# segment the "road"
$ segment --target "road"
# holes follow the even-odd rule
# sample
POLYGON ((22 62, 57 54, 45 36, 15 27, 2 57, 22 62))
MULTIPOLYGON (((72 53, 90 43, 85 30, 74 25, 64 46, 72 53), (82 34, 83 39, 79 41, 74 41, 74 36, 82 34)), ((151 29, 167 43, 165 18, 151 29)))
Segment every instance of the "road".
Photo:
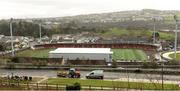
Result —
MULTIPOLYGON (((57 70, 36 70, 32 69, 34 70, 24 69, 0 69, 0 74, 1 76, 6 75, 7 77, 7 75, 11 76, 13 72, 13 75, 24 76, 38 76, 53 77, 57 77, 56 74, 57 74, 57 70)), ((144 74, 128 73, 112 72, 104 72, 104 78, 109 80, 120 79, 124 78, 139 79, 146 79, 161 80, 161 75, 155 74, 144 74)), ((164 75, 164 80, 171 81, 179 81, 180 83, 180 76, 174 75, 164 75)), ((85 75, 89 72, 91 71, 80 71, 82 79, 83 78, 85 78, 85 75)))

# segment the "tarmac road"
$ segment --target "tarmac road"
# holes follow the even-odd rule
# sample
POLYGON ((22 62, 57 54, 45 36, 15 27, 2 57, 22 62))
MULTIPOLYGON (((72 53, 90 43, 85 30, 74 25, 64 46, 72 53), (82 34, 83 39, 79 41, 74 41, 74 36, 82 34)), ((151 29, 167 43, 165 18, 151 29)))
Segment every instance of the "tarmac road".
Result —
MULTIPOLYGON (((31 69, 33 70, 27 69, 0 69, 0 76, 7 76, 7 75, 11 76, 13 73, 13 75, 24 76, 38 76, 53 77, 57 77, 56 74, 57 74, 57 70, 41 70, 31 69)), ((161 80, 161 75, 157 74, 144 74, 128 73, 112 72, 104 72, 104 78, 110 80, 125 78, 140 79, 146 79, 161 80)), ((173 81, 179 81, 180 83, 180 76, 176 75, 164 75, 164 80, 173 81)), ((85 78, 86 74, 90 72, 91 71, 80 71, 82 79, 83 78, 85 78)))

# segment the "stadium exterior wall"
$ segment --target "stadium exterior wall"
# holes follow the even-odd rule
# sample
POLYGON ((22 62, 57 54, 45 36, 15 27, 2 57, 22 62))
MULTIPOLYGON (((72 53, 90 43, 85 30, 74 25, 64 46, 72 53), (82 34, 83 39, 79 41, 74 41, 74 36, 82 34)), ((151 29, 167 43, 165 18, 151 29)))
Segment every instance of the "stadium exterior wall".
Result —
POLYGON ((112 62, 112 58, 111 54, 98 54, 92 53, 94 54, 82 53, 84 54, 80 53, 75 53, 77 54, 70 53, 62 54, 64 53, 59 53, 57 54, 53 53, 49 53, 49 58, 63 58, 65 60, 106 60, 106 62, 112 62))
POLYGON ((112 61, 112 57, 113 51, 112 53, 110 48, 56 48, 58 49, 49 52, 49 58, 63 58, 65 60, 105 60, 106 62, 110 62, 112 61))
POLYGON ((155 51, 157 50, 157 46, 152 45, 148 44, 90 44, 76 43, 70 43, 66 44, 68 43, 64 44, 63 43, 61 44, 47 44, 35 45, 34 47, 38 49, 41 48, 64 48, 68 47, 71 48, 69 47, 74 48, 129 48, 133 49, 132 48, 145 50, 146 51, 155 51))

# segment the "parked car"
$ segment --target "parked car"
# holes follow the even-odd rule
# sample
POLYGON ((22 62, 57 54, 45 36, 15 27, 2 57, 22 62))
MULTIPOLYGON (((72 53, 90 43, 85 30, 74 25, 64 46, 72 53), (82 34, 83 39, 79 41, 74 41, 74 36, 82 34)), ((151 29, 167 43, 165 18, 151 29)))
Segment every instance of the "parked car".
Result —
POLYGON ((103 70, 96 70, 92 71, 86 75, 86 78, 89 79, 103 79, 104 77, 103 70))

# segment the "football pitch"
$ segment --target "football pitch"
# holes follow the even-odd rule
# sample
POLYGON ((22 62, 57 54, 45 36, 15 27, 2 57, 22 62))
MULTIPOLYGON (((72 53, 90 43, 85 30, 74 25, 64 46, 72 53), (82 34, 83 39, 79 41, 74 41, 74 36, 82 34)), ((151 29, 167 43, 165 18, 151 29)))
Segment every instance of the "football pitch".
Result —
POLYGON ((44 58, 48 58, 48 54, 50 50, 51 51, 55 49, 38 49, 34 50, 30 49, 26 49, 28 50, 25 50, 21 52, 16 53, 16 56, 19 57, 31 57, 44 58))
MULTIPOLYGON (((121 59, 125 61, 128 60, 135 60, 142 61, 147 60, 147 56, 145 52, 141 50, 137 49, 111 49, 112 52, 113 50, 113 56, 112 56, 114 60, 121 60, 121 59)), ((27 49, 29 50, 25 50, 21 52, 17 53, 16 54, 17 57, 33 57, 44 58, 48 58, 48 52, 53 50, 55 49, 39 49, 35 50, 27 49)))
POLYGON ((147 60, 147 56, 145 52, 141 50, 137 49, 112 49, 113 53, 113 59, 116 60, 135 60, 142 61, 147 60))

